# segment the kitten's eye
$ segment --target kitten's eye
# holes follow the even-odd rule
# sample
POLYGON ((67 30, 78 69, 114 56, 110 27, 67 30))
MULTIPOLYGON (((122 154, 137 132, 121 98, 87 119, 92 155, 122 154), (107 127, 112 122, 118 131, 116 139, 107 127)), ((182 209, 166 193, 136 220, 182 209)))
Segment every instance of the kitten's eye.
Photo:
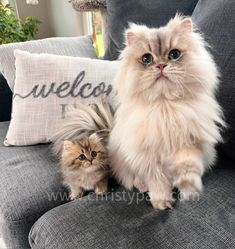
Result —
POLYGON ((142 57, 142 59, 141 59, 143 64, 148 65, 152 63, 153 61, 153 56, 151 54, 147 53, 148 54, 144 54, 142 57))
POLYGON ((82 154, 78 156, 78 158, 81 162, 82 161, 86 159, 86 156, 83 154, 82 154))
POLYGON ((174 49, 170 51, 168 55, 168 59, 171 60, 175 60, 179 58, 181 54, 181 53, 178 49, 174 49))
POLYGON ((95 151, 91 151, 91 155, 93 158, 97 156, 97 152, 95 151))

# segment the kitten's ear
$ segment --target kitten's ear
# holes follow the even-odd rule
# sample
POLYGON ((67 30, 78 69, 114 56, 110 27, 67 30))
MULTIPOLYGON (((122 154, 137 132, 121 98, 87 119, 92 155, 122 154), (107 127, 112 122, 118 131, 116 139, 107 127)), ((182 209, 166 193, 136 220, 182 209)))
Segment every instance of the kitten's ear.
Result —
POLYGON ((98 131, 97 134, 97 135, 100 139, 101 140, 106 144, 108 143, 109 135, 110 135, 110 131, 108 130, 100 130, 102 131, 98 131))
POLYGON ((100 141, 100 138, 96 132, 94 133, 93 133, 89 136, 89 140, 96 143, 100 141))
POLYGON ((192 32, 193 28, 193 26, 191 18, 184 18, 181 22, 181 24, 180 24, 182 28, 189 32, 192 32))
POLYGON ((70 140, 65 140, 63 143, 63 149, 66 151, 70 151, 73 145, 74 145, 73 142, 69 141, 70 140))

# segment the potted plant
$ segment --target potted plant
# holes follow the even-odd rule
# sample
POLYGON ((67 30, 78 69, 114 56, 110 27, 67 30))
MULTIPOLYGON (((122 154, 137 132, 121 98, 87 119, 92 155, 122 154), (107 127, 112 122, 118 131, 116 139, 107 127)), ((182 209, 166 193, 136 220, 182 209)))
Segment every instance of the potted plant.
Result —
POLYGON ((41 23, 37 19, 31 16, 26 17, 23 21, 17 18, 13 9, 9 4, 5 5, 4 5, 2 1, 0 0, 0 45, 3 44, 15 42, 19 42, 31 40, 34 38, 38 31, 38 25, 41 23))

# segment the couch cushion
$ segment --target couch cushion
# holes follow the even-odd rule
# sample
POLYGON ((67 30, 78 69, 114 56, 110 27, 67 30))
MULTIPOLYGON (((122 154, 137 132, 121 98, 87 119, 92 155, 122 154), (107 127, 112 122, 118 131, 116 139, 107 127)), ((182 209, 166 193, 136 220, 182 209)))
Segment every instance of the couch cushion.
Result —
POLYGON ((27 238, 30 228, 39 217, 50 209, 65 202, 67 198, 53 198, 52 193, 64 193, 64 189, 62 186, 59 172, 55 160, 51 154, 49 146, 43 145, 23 147, 5 147, 2 145, 8 126, 9 122, 2 122, 0 125, 0 221, 1 232, 8 248, 27 249, 29 246, 27 238))
POLYGON ((4 44, 0 46, 0 71, 4 76, 7 80, 9 86, 12 90, 14 89, 15 71, 15 63, 14 50, 19 49, 30 52, 55 54, 58 55, 64 55, 69 56, 80 57, 97 58, 94 48, 92 44, 91 36, 82 36, 80 37, 59 37, 37 40, 22 42, 12 43, 8 44, 4 44))
POLYGON ((145 200, 140 202, 141 194, 137 205, 137 192, 128 192, 121 189, 113 194, 109 193, 107 199, 101 197, 97 198, 93 195, 85 197, 81 199, 70 202, 51 210, 41 217, 34 225, 30 233, 30 244, 33 249, 39 249, 43 248, 52 249, 72 249, 76 248, 83 249, 97 248, 99 249, 108 248, 112 249, 117 248, 129 248, 140 249, 144 248, 173 249, 193 249, 197 248, 206 249, 216 249, 235 248, 235 220, 234 216, 235 202, 235 192, 234 183, 235 171, 222 168, 209 173, 204 178, 205 189, 199 200, 182 203, 177 203, 174 209, 162 211, 154 210, 145 200))
POLYGON ((183 14, 187 15, 191 15, 198 0, 183 0, 179 1, 165 0, 150 0, 146 1, 140 0, 127 0, 123 1, 111 0, 106 0, 107 7, 106 28, 106 32, 109 36, 106 42, 107 47, 104 58, 108 60, 117 60, 120 50, 124 48, 123 37, 124 29, 128 28, 128 22, 132 22, 140 24, 144 24, 153 27, 158 27, 164 25, 168 22, 171 17, 175 16, 177 11, 183 14))
POLYGON ((204 34, 207 41, 212 47, 212 53, 221 72, 221 81, 220 88, 218 92, 218 99, 224 110, 226 120, 228 124, 228 128, 224 134, 224 138, 225 144, 221 148, 222 152, 230 158, 235 159, 235 84, 235 72, 234 68, 235 64, 235 44, 234 40, 235 36, 235 5, 234 0, 217 0, 213 1, 209 0, 200 0, 197 5, 192 16, 194 21, 198 27, 204 34))

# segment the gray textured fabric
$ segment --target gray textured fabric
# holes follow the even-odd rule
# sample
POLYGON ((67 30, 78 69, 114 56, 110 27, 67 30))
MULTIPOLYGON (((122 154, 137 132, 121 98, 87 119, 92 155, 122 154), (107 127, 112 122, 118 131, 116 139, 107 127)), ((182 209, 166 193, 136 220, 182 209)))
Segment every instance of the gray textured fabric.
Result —
POLYGON ((112 201, 112 195, 109 194, 108 200, 103 200, 95 201, 94 195, 73 201, 51 210, 41 217, 34 225, 30 233, 30 244, 33 249, 77 249, 88 249, 92 248, 101 249, 131 248, 136 249, 151 249, 155 248, 162 249, 216 249, 235 248, 235 240, 234 236, 235 230, 235 188, 234 183, 235 171, 224 169, 217 169, 207 175, 204 179, 205 189, 199 201, 194 201, 183 203, 177 203, 175 208, 172 210, 161 211, 155 210, 145 201, 141 201, 138 205, 136 199, 131 205, 128 195, 134 192, 126 192, 125 196, 126 200, 117 201, 119 197, 116 197, 116 201, 112 201))
POLYGON ((118 57, 120 51, 123 47, 123 34, 128 25, 128 22, 132 22, 140 24, 144 24, 153 27, 158 27, 164 25, 168 22, 171 17, 174 17, 177 11, 186 15, 191 15, 198 0, 183 0, 179 1, 165 0, 150 0, 146 1, 140 0, 127 0, 123 1, 111 0, 106 1, 107 6, 106 31, 109 36, 107 47, 104 58, 108 60, 116 60, 118 57))
POLYGON ((225 155, 235 160, 235 153, 234 155, 235 147, 235 72, 234 68, 235 64, 235 15, 235 4, 234 0, 214 0, 216 1, 208 0, 198 1, 198 3, 192 16, 199 29, 203 32, 207 41, 212 47, 212 52, 222 75, 221 80, 220 88, 218 92, 218 99, 224 110, 226 120, 228 124, 228 128, 224 135, 225 144, 221 148, 221 149, 225 155))
POLYGON ((60 175, 55 160, 50 153, 49 146, 47 145, 43 145, 23 147, 4 147, 3 142, 8 126, 9 122, 1 122, 0 125, 0 227, 1 231, 0 234, 3 235, 4 240, 9 249, 24 249, 29 248, 28 239, 27 239, 30 228, 39 217, 50 209, 63 203, 65 201, 57 200, 49 200, 49 197, 52 192, 64 192, 64 189, 61 184, 60 175))
POLYGON ((15 65, 14 50, 19 49, 30 52, 35 53, 47 53, 61 55, 71 56, 78 57, 82 57, 97 58, 94 48, 92 44, 91 36, 82 36, 84 37, 56 38, 50 38, 39 40, 25 42, 6 44, 0 46, 0 71, 4 76, 7 80, 8 84, 12 90, 14 85, 15 75, 15 65))

